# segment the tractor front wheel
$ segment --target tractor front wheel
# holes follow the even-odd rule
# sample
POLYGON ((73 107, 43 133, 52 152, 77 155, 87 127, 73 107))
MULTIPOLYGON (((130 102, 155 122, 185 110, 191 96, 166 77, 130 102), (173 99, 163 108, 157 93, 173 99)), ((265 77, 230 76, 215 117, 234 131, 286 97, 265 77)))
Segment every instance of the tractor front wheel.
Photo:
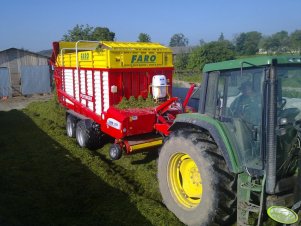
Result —
POLYGON ((192 133, 182 131, 178 131, 170 136, 170 138, 163 146, 159 154, 158 167, 158 174, 159 186, 163 201, 169 210, 170 210, 184 223, 188 225, 228 225, 233 220, 235 220, 236 207, 236 180, 234 175, 228 171, 224 158, 220 153, 216 144, 212 141, 204 138, 204 134, 196 132, 192 133))

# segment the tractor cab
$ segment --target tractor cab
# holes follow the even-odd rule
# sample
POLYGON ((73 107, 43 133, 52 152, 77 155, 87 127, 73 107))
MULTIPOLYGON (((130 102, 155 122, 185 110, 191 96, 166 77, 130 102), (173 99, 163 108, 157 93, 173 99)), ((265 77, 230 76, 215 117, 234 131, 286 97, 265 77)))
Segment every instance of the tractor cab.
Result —
POLYGON ((298 151, 300 147, 298 136, 298 131, 301 118, 301 59, 297 58, 289 58, 271 59, 266 57, 232 61, 236 66, 231 64, 231 68, 223 67, 219 64, 219 69, 213 70, 218 64, 210 64, 204 69, 208 71, 206 79, 207 85, 207 90, 202 90, 207 94, 202 96, 201 107, 200 111, 211 116, 220 121, 228 132, 230 141, 237 151, 237 158, 243 163, 242 168, 252 175, 262 174, 268 164, 266 161, 268 144, 267 141, 271 141, 271 135, 275 146, 273 151, 276 158, 277 178, 281 178, 293 173, 296 168, 298 151))
POLYGON ((293 206, 293 192, 297 185, 296 174, 301 153, 300 133, 301 117, 301 58, 291 57, 261 57, 231 61, 226 64, 220 63, 210 64, 205 67, 207 88, 203 93, 200 108, 201 112, 219 121, 225 130, 229 140, 233 147, 240 170, 244 171, 249 178, 262 178, 258 185, 265 187, 265 192, 269 195, 267 199, 267 205, 272 206, 280 203, 287 206, 293 206), (281 199, 275 201, 276 196, 281 199))

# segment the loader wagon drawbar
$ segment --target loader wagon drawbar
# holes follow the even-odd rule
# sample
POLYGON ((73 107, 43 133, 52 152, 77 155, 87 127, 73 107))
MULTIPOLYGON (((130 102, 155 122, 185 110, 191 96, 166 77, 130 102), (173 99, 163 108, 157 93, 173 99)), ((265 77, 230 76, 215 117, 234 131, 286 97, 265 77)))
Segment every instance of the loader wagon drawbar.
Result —
MULTIPOLYGON (((169 134, 168 130, 176 115, 185 111, 185 106, 180 104, 177 97, 172 97, 172 76, 173 72, 172 51, 168 48, 156 43, 147 43, 96 41, 80 41, 76 42, 54 42, 51 62, 54 69, 54 75, 59 102, 66 108, 67 136, 76 137, 78 144, 82 147, 93 148, 102 144, 107 136, 114 138, 115 142, 110 149, 110 155, 112 159, 119 159, 123 150, 127 153, 146 147, 161 145, 163 137, 169 134), (129 102, 129 106, 123 109, 117 105, 124 100, 129 102), (131 99, 140 103, 141 106, 130 106, 131 99), (152 101, 155 105, 143 104, 152 101)), ((193 86, 189 93, 192 94, 193 86)))

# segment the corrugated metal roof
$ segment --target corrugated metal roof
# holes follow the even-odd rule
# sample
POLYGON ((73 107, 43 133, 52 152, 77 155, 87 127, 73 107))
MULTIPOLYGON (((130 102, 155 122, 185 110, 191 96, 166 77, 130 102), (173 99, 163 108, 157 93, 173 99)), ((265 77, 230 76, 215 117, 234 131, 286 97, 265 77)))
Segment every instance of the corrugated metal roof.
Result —
POLYGON ((2 51, 0 51, 0 55, 1 54, 12 51, 18 51, 33 55, 44 58, 49 58, 49 57, 42 55, 38 53, 32 52, 27 50, 15 48, 10 48, 2 51))

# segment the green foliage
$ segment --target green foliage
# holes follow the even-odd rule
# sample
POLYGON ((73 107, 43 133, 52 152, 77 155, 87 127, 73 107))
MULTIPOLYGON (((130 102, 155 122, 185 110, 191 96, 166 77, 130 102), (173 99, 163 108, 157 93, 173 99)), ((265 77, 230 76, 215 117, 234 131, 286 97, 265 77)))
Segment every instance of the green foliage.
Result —
POLYGON ((188 64, 188 68, 191 69, 202 69, 205 64, 208 63, 212 63, 226 60, 230 60, 235 58, 235 53, 233 44, 232 44, 228 41, 214 41, 195 48, 192 51, 192 52, 189 57, 188 64))
POLYGON ((296 90, 283 90, 282 92, 282 96, 289 98, 301 98, 301 92, 296 90))
POLYGON ((188 38, 185 37, 184 34, 180 33, 176 33, 178 34, 175 34, 171 37, 169 45, 170 47, 183 46, 187 46, 188 44, 188 38))
POLYGON ((115 33, 110 31, 108 28, 104 27, 95 27, 95 28, 88 25, 78 25, 78 24, 73 28, 74 29, 68 30, 67 34, 63 35, 63 41, 76 41, 81 40, 100 41, 113 41, 115 37, 115 33))
POLYGON ((218 39, 218 41, 225 41, 224 35, 225 34, 221 33, 218 39))
MULTIPOLYGON (((244 32, 240 33, 233 41, 233 43, 225 39, 224 34, 221 33, 218 41, 206 43, 201 38, 199 46, 192 48, 192 52, 187 54, 181 53, 177 54, 174 59, 174 64, 176 71, 189 70, 201 70, 206 63, 211 63, 238 58, 254 56, 260 52, 261 54, 266 52, 268 54, 301 54, 301 30, 296 30, 289 35, 287 31, 281 31, 271 35, 263 37, 261 33, 256 31, 244 32)), ((170 46, 179 46, 177 40, 181 39, 185 36, 180 33, 174 35, 170 43, 170 46)), ((183 46, 187 45, 182 43, 183 46)))
POLYGON ((122 109, 137 108, 141 108, 154 107, 158 105, 154 102, 154 101, 151 95, 149 94, 147 98, 145 99, 141 96, 140 95, 137 99, 133 96, 129 96, 131 97, 128 99, 125 97, 123 97, 119 104, 116 105, 117 108, 122 109))
POLYGON ((290 35, 291 45, 292 49, 296 51, 297 51, 298 54, 301 54, 301 30, 297 30, 295 31, 290 35))
POLYGON ((149 35, 146 33, 140 33, 138 37, 138 42, 151 42, 151 38, 150 35, 149 35))
POLYGON ((199 46, 193 49, 189 56, 188 62, 187 64, 187 68, 193 69, 197 68, 195 69, 201 68, 201 66, 203 63, 203 58, 205 54, 204 52, 204 48, 206 45, 205 43, 203 46, 199 46))
POLYGON ((261 47, 269 53, 288 53, 286 52, 290 51, 290 39, 287 31, 280 31, 270 36, 266 37, 263 38, 261 42, 261 47))
POLYGON ((234 43, 235 41, 236 52, 240 55, 255 55, 259 50, 259 44, 262 37, 261 33, 256 31, 250 31, 252 32, 241 33, 236 37, 234 43))
POLYGON ((71 41, 86 40, 90 40, 91 34, 94 28, 88 25, 79 25, 77 24, 73 29, 69 30, 68 30, 67 34, 65 34, 64 33, 62 41, 71 41))
POLYGON ((205 41, 204 39, 200 39, 199 42, 200 47, 201 46, 207 43, 205 41))
POLYGON ((115 37, 115 33, 110 31, 108 28, 104 27, 98 27, 94 28, 94 29, 92 33, 92 39, 90 40, 94 40, 99 41, 97 40, 106 41, 114 41, 115 37))
POLYGON ((179 53, 174 59, 174 65, 177 70, 183 70, 187 68, 187 66, 189 58, 189 54, 185 53, 179 53))

